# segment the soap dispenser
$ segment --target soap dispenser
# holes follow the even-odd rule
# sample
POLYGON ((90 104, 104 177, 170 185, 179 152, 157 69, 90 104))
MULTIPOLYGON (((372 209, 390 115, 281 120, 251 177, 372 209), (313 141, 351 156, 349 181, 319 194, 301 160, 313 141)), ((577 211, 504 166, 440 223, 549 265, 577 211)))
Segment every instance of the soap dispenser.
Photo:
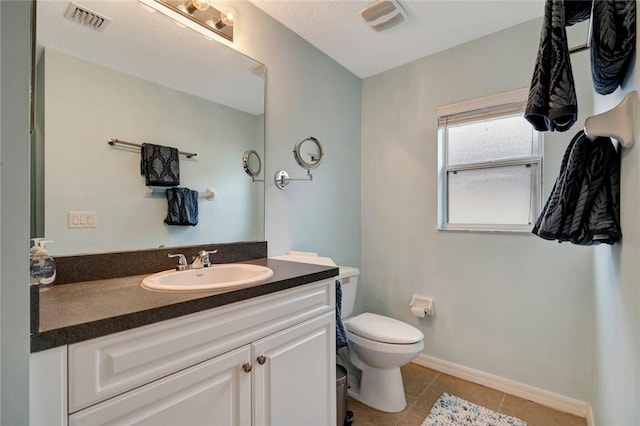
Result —
POLYGON ((53 285, 56 275, 55 260, 50 256, 45 247, 46 243, 54 241, 48 241, 43 238, 34 238, 32 240, 34 244, 30 251, 30 285, 39 285, 39 290, 44 291, 48 290, 53 287, 53 285))

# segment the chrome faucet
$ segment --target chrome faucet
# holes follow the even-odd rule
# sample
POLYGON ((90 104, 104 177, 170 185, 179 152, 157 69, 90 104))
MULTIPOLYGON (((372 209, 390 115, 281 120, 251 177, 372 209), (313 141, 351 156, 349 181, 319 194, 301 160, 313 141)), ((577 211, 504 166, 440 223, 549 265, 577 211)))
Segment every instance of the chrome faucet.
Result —
POLYGON ((175 269, 178 271, 183 271, 189 269, 189 265, 187 263, 185 256, 182 254, 168 254, 168 258, 178 257, 178 263, 175 269))
POLYGON ((198 254, 194 259, 190 267, 192 269, 199 269, 209 267, 211 266, 211 262, 208 255, 217 253, 217 250, 209 251, 201 250, 198 254))

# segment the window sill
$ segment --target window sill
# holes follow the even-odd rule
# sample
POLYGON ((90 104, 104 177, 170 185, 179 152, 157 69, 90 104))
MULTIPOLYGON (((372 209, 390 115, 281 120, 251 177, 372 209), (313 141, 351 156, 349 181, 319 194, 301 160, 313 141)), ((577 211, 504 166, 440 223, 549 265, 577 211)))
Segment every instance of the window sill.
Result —
POLYGON ((464 233, 468 232, 475 233, 490 233, 492 234, 496 233, 507 234, 527 234, 532 235, 532 227, 524 227, 502 228, 495 227, 489 226, 485 227, 467 226, 437 226, 436 230, 440 232, 460 232, 464 233))

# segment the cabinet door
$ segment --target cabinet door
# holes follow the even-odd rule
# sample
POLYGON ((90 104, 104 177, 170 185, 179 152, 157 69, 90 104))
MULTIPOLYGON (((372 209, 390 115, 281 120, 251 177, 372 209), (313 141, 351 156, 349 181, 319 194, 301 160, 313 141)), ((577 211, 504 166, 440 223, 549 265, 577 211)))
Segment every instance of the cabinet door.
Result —
POLYGON ((336 416, 335 351, 335 312, 331 311, 318 317, 287 329, 255 342, 252 346, 254 373, 254 422, 256 426, 271 425, 275 426, 286 425, 325 426, 335 424, 336 416))
POLYGON ((244 372, 243 365, 250 362, 250 348, 248 345, 192 367, 73 414, 69 418, 69 425, 133 425, 166 426, 185 425, 193 426, 202 425, 242 425, 247 426, 251 424, 251 372, 244 372))

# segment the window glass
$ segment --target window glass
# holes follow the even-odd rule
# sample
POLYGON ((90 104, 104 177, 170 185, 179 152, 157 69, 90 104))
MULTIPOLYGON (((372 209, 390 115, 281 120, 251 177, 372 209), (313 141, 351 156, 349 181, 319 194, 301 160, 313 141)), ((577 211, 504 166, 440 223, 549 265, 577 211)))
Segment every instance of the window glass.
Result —
POLYGON ((538 136, 530 124, 521 116, 512 116, 508 117, 500 117, 486 120, 447 126, 447 164, 451 165, 516 158, 529 157, 538 153, 538 136))
POLYGON ((494 224, 515 225, 531 223, 532 201, 538 198, 532 195, 532 186, 535 182, 537 173, 537 166, 517 165, 491 168, 464 170, 448 173, 449 224, 494 224))

